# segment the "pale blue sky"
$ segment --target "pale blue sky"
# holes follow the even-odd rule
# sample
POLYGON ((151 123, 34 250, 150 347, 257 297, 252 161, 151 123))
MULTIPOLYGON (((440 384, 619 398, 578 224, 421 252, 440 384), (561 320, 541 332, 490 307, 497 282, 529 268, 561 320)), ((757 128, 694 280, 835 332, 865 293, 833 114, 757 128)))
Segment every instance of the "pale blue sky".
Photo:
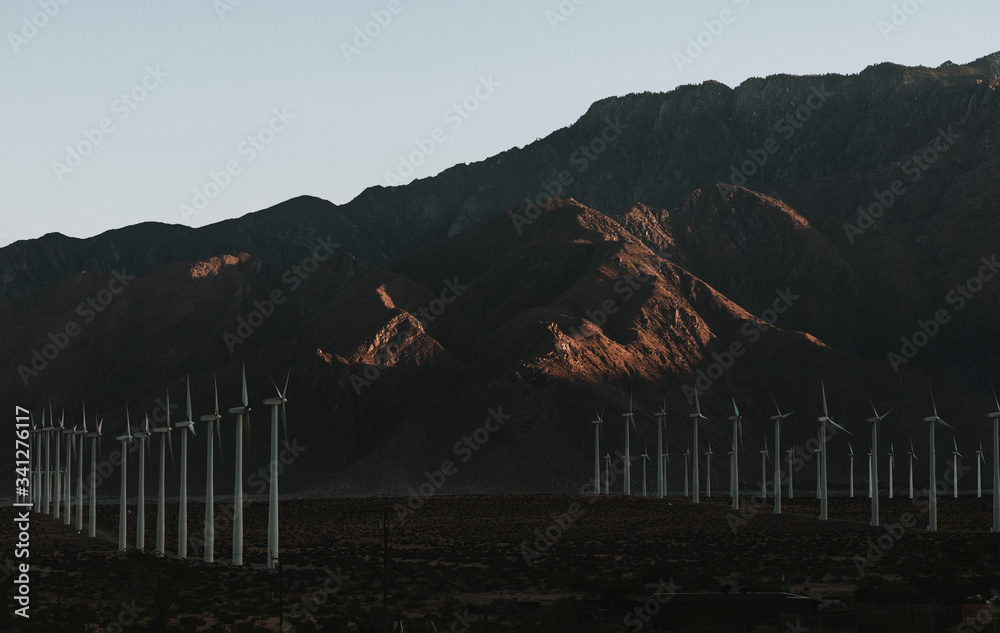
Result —
POLYGON ((216 8, 238 0, 103 1, 4 0, 0 8, 0 68, 2 135, 0 245, 56 231, 79 238, 147 220, 200 226, 255 211, 304 193, 343 203, 398 169, 400 154, 410 154, 439 127, 445 135, 412 177, 429 177, 452 165, 481 160, 513 146, 522 146, 574 122, 596 99, 633 92, 665 90, 713 78, 733 87, 752 75, 853 73, 880 61, 936 66, 944 61, 967 62, 1000 49, 996 33, 1000 9, 995 0, 841 0, 835 3, 800 0, 583 0, 437 1, 424 0, 292 1, 245 0, 220 18, 216 8), (240 170, 207 206, 185 220, 179 209, 231 162, 240 170), (692 62, 679 71, 673 57, 726 9, 728 22, 692 62), (113 127, 71 173, 52 166, 67 161, 66 145, 88 147, 84 130, 99 128, 105 117, 113 127), (348 62, 341 46, 391 5, 398 13, 348 62), (258 152, 240 144, 269 124, 276 108, 295 117, 260 136, 258 152), (144 81, 154 88, 133 109, 114 101, 144 81), (895 6, 912 11, 897 31, 883 35, 877 22, 891 19, 895 6), (449 108, 467 98, 479 108, 461 120, 449 108), (576 9, 553 28, 545 12, 558 12, 560 5, 576 9), (22 32, 33 17, 44 26, 22 32), (43 5, 59 12, 43 20, 43 5), (147 67, 167 74, 147 77, 147 67), (480 82, 492 78, 492 92, 480 82))

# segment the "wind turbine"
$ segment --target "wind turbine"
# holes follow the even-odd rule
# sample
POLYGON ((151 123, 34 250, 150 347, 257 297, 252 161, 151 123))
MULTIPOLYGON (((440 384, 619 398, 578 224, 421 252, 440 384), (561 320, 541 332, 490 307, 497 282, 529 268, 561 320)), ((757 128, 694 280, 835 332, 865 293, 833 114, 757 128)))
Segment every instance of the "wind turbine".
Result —
POLYGON ((788 449, 786 449, 789 473, 788 484, 788 499, 793 499, 793 480, 794 476, 793 463, 793 459, 795 451, 795 445, 793 441, 793 445, 788 449))
POLYGON ((891 500, 894 496, 894 447, 892 443, 890 443, 890 450, 888 453, 888 460, 889 470, 888 474, 889 492, 888 496, 891 500))
POLYGON ((170 423, 170 401, 168 388, 166 395, 166 416, 165 427, 155 427, 152 432, 160 435, 159 475, 158 483, 157 516, 155 555, 161 557, 165 555, 165 469, 166 447, 169 442, 171 459, 173 463, 172 440, 170 434, 172 429, 170 423))
POLYGON ((981 440, 979 448, 976 452, 977 456, 976 460, 977 466, 977 498, 981 498, 982 494, 982 485, 981 466, 985 461, 984 453, 981 440))
MULTIPOLYGON (((244 364, 242 375, 242 385, 241 406, 230 408, 228 413, 237 415, 236 428, 236 444, 234 505, 233 528, 233 547, 232 566, 241 566, 243 555, 243 480, 242 470, 243 464, 243 443, 244 423, 249 421, 249 414, 250 410, 247 391, 245 368, 244 364)), ((249 425, 245 429, 249 434, 249 425)))
POLYGON ((735 500, 736 497, 735 492, 734 483, 736 479, 735 475, 735 471, 732 470, 732 466, 734 458, 734 454, 736 453, 736 448, 735 444, 731 444, 731 450, 727 452, 730 458, 731 469, 730 470, 730 486, 729 490, 731 499, 735 500))
POLYGON ((75 452, 75 443, 74 439, 76 432, 76 425, 72 428, 63 428, 62 433, 66 445, 66 449, 65 467, 63 475, 63 521, 64 525, 70 525, 72 521, 72 489, 71 482, 73 455, 75 452))
POLYGON ((79 534, 83 530, 83 464, 85 452, 85 437, 87 433, 85 408, 84 404, 82 428, 74 432, 78 438, 77 475, 77 491, 75 528, 79 534))
POLYGON ((928 531, 937 531, 937 508, 936 475, 935 436, 935 427, 936 423, 940 423, 948 428, 953 428, 938 416, 936 405, 932 389, 929 388, 931 394, 933 410, 933 415, 924 418, 923 421, 929 423, 929 516, 928 531))
MULTIPOLYGON (((870 459, 870 484, 871 514, 870 527, 879 527, 879 510, 878 497, 879 493, 878 474, 878 450, 879 426, 882 421, 892 410, 880 415, 875 407, 873 402, 870 401, 875 416, 867 419, 872 426, 872 437, 870 445, 871 456, 870 459)), ((890 476, 890 491, 891 489, 891 474, 890 476)))
POLYGON ((625 457, 624 472, 623 493, 626 497, 631 495, 631 465, 630 442, 630 423, 632 428, 636 428, 634 421, 632 398, 630 394, 630 403, 629 412, 621 414, 625 421, 625 457))
MULTIPOLYGON (((603 422, 602 416, 594 410, 597 417, 593 422, 595 435, 594 436, 595 447, 594 460, 594 478, 595 494, 600 494, 600 458, 599 454, 600 442, 600 436, 601 426, 603 422)), ((281 392, 279 390, 279 396, 281 396, 281 392)))
POLYGON ((690 494, 689 475, 689 471, 691 451, 690 446, 688 446, 684 454, 685 461, 684 476, 684 496, 689 498, 690 494))
POLYGON ((703 415, 700 406, 698 391, 695 390, 696 412, 689 414, 693 423, 693 443, 692 476, 693 496, 692 503, 696 504, 699 503, 700 494, 699 477, 699 456, 698 452, 699 432, 699 421, 703 419, 707 421, 707 417, 703 415))
POLYGON ((57 519, 61 518, 62 492, 62 479, 63 471, 61 470, 62 464, 61 454, 62 434, 65 430, 64 425, 64 416, 65 412, 63 411, 60 416, 58 430, 53 425, 53 430, 55 433, 55 459, 54 484, 54 492, 55 500, 53 517, 57 519))
POLYGON ((200 421, 208 422, 207 437, 207 460, 204 529, 204 563, 214 563, 214 457, 213 426, 221 448, 221 431, 219 427, 219 421, 222 417, 219 415, 217 382, 213 376, 215 402, 214 400, 214 414, 201 416, 200 421))
POLYGON ((910 441, 910 449, 907 453, 909 457, 909 499, 913 499, 914 495, 913 474, 913 463, 915 460, 918 461, 913 447, 912 438, 910 441))
POLYGON ((663 480, 664 496, 669 496, 669 479, 667 475, 668 473, 667 469, 670 463, 669 450, 669 443, 666 437, 664 439, 664 450, 663 459, 664 463, 663 472, 664 475, 663 480))
POLYGON ((815 495, 817 500, 822 500, 822 456, 823 450, 821 446, 815 450, 816 462, 816 486, 815 495))
MULTIPOLYGON (((196 435, 192 411, 189 375, 186 379, 187 388, 186 411, 186 417, 184 421, 175 424, 175 428, 181 429, 181 463, 178 532, 178 559, 187 559, 187 496, 188 488, 187 481, 188 459, 188 434, 196 435)), ((208 438, 211 444, 211 434, 208 438)))
POLYGON ((823 415, 817 419, 821 424, 820 430, 821 436, 821 454, 820 459, 821 465, 820 480, 821 478, 820 520, 827 520, 828 516, 828 500, 827 459, 828 452, 827 449, 827 423, 838 429, 850 434, 846 429, 835 422, 828 412, 827 401, 825 391, 825 383, 821 380, 823 415))
POLYGON ((708 450, 704 453, 706 457, 706 498, 712 498, 711 489, 711 462, 713 454, 710 441, 708 442, 708 450))
POLYGON ((990 381, 991 389, 995 399, 996 411, 988 413, 988 418, 992 420, 993 426, 993 519, 992 533, 1000 533, 1000 401, 993 386, 992 381, 990 381))
MULTIPOLYGON (((31 461, 30 484, 31 500, 34 512, 40 512, 41 506, 41 486, 40 473, 41 437, 38 435, 43 431, 36 424, 32 413, 30 415, 31 428, 29 435, 31 442, 30 454, 31 461)), ((43 408, 43 426, 44 424, 44 406, 43 408)))
POLYGON ((733 424, 733 430, 731 460, 731 491, 732 503, 731 508, 735 510, 739 510, 739 463, 737 446, 743 446, 743 441, 742 424, 743 416, 734 399, 732 399, 734 415, 728 417, 733 424))
POLYGON ((780 447, 781 421, 791 415, 794 411, 782 414, 772 393, 771 395, 773 402, 776 408, 777 414, 770 417, 774 423, 775 445, 776 457, 774 461, 774 514, 781 514, 781 458, 780 447))
POLYGON ((606 453, 605 458, 604 487, 604 494, 609 494, 609 480, 610 466, 611 460, 610 453, 606 453))
POLYGON ((767 444, 767 437, 765 434, 764 439, 764 448, 760 451, 762 462, 761 494, 762 500, 766 499, 766 484, 767 480, 766 467, 766 462, 769 457, 769 452, 767 444))
POLYGON ((959 462, 959 458, 965 457, 960 454, 960 453, 957 447, 957 442, 953 436, 953 450, 952 454, 953 458, 953 468, 954 472, 953 481, 953 498, 958 498, 959 462))
POLYGON ((643 468, 642 469, 643 474, 642 489, 642 496, 645 497, 647 496, 647 481, 646 462, 652 461, 649 456, 646 447, 644 443, 644 451, 640 457, 642 461, 643 468))
POLYGON ((872 454, 872 449, 870 444, 868 453, 866 454, 867 460, 867 466, 868 470, 866 478, 867 488, 867 494, 869 495, 869 499, 873 499, 873 482, 872 471, 873 467, 872 454))
POLYGON ((145 525, 144 517, 145 501, 145 479, 146 455, 149 451, 149 439, 151 434, 149 422, 148 414, 144 414, 144 425, 139 432, 134 435, 139 441, 139 467, 137 501, 137 514, 136 549, 143 552, 145 549, 144 529, 145 525))
POLYGON ((855 457, 852 445, 848 442, 849 450, 849 498, 854 498, 855 494, 854 477, 854 457, 855 457))
POLYGON ((125 434, 117 437, 116 440, 122 442, 121 452, 122 456, 121 463, 121 479, 118 551, 126 551, 127 518, 127 461, 128 449, 126 445, 132 442, 133 438, 130 428, 130 422, 127 404, 126 402, 126 427, 125 434))
MULTIPOLYGON (((86 433, 86 437, 91 440, 91 471, 89 485, 89 503, 88 526, 88 536, 92 538, 96 537, 96 492, 97 470, 98 440, 101 435, 103 420, 95 419, 95 431, 86 433)), ((123 470, 123 481, 124 479, 124 468, 123 470)))
POLYGON ((45 427, 44 407, 41 432, 42 430, 45 440, 45 468, 43 472, 44 478, 44 506, 43 510, 45 514, 51 514, 51 506, 53 487, 51 464, 51 434, 55 429, 54 418, 50 401, 49 406, 49 426, 45 427))
POLYGON ((660 410, 655 413, 657 420, 657 497, 662 499, 665 494, 665 472, 663 446, 664 442, 663 435, 663 429, 666 413, 665 409, 666 401, 666 397, 660 410))
MULTIPOLYGON (((268 527, 268 556, 267 569, 273 569, 278 558, 279 550, 278 476, 279 471, 278 454, 278 409, 280 405, 285 440, 288 441, 287 420, 285 409, 286 398, 290 373, 290 369, 283 390, 278 390, 277 385, 273 383, 278 397, 266 399, 263 405, 272 407, 271 416, 271 448, 269 502, 268 527)), ((595 483, 598 487, 599 493, 599 482, 595 471, 595 483)), ((597 456, 595 452, 595 468, 597 464, 597 456)), ((601 424, 597 424, 595 428, 599 428, 601 424)))

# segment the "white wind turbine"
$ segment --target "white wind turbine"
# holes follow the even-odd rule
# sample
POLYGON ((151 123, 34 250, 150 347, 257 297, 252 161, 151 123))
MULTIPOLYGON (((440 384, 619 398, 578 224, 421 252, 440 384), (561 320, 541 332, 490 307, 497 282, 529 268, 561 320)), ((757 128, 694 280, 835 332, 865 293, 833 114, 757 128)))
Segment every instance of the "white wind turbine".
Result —
POLYGON ((825 383, 821 380, 823 415, 817 419, 821 424, 820 430, 821 438, 821 454, 820 458, 821 466, 820 476, 821 482, 820 515, 819 520, 827 520, 828 516, 828 502, 827 457, 828 453, 827 446, 827 423, 838 429, 850 434, 845 428, 835 422, 828 412, 825 390, 825 383))
POLYGON ((146 455, 149 451, 149 441, 151 433, 148 414, 144 414, 144 426, 137 432, 133 436, 139 440, 139 468, 138 481, 137 506, 136 550, 144 552, 145 548, 144 530, 145 524, 144 518, 145 500, 145 483, 146 455))
MULTIPOLYGON (((731 468, 730 473, 730 483, 729 492, 731 499, 735 500, 736 497, 735 492, 734 484, 735 480, 735 472, 731 468)), ((734 455, 736 452, 736 448, 735 444, 731 444, 731 450, 726 453, 729 455, 731 467, 733 465, 734 455)))
MULTIPOLYGON (((33 505, 33 511, 37 513, 41 511, 41 478, 40 474, 41 468, 41 437, 42 429, 37 427, 32 414, 30 416, 31 425, 30 436, 32 442, 30 455, 32 468, 30 475, 30 483, 31 501, 33 505)), ((44 406, 42 414, 44 427, 44 406)))
POLYGON ((665 407, 666 399, 665 397, 660 410, 655 413, 657 421, 657 497, 662 498, 666 493, 664 455, 663 451, 664 441, 663 433, 666 414, 665 407))
POLYGON ((907 454, 909 458, 909 499, 913 499, 914 497, 913 461, 918 461, 913 447, 912 438, 910 441, 910 449, 907 454))
POLYGON ((938 416, 936 405, 932 389, 929 387, 931 394, 933 410, 933 415, 924 418, 923 421, 929 423, 929 516, 928 531, 937 531, 937 508, 936 475, 935 436, 935 426, 938 422, 948 428, 953 428, 938 416))
POLYGON ((200 421, 208 422, 207 437, 207 457, 204 532, 204 563, 214 563, 214 457, 213 426, 221 448, 221 431, 219 427, 220 414, 219 416, 217 382, 213 376, 214 390, 214 414, 201 416, 200 421))
POLYGON ((770 458, 767 443, 767 437, 765 434, 764 439, 764 446, 760 453, 762 461, 761 495, 762 500, 766 500, 766 484, 767 480, 766 461, 770 458))
MULTIPOLYGON (((875 407, 873 402, 870 402, 875 416, 867 419, 872 426, 872 436, 870 444, 871 457, 870 458, 870 482, 871 514, 870 527, 879 527, 879 510, 878 497, 879 493, 878 474, 878 450, 879 428, 880 424, 887 415, 893 410, 891 409, 880 415, 875 407)), ((890 476, 890 491, 891 489, 891 474, 890 476)))
POLYGON ((632 399, 630 395, 630 407, 628 412, 621 414, 625 421, 625 456, 624 473, 623 492, 625 496, 631 496, 631 480, 630 467, 631 463, 630 446, 630 422, 632 427, 635 427, 632 406, 632 399))
MULTIPOLYGON (((181 435, 181 466, 179 500, 178 541, 178 559, 187 559, 187 508, 188 502, 187 498, 188 488, 187 482, 188 466, 188 434, 196 435, 192 411, 189 375, 186 379, 187 388, 186 411, 186 417, 184 421, 175 424, 176 428, 180 429, 181 435)), ((211 443, 211 434, 208 439, 211 443)))
POLYGON ((712 498, 711 489, 711 463, 713 454, 710 441, 708 443, 708 450, 704 453, 706 457, 706 498, 712 498))
POLYGON ((889 466, 888 477, 889 491, 888 496, 891 500, 894 496, 894 448, 893 443, 890 443, 890 450, 888 453, 888 468, 889 466))
POLYGON ((609 486, 610 484, 609 479, 611 459, 610 453, 606 453, 605 458, 604 487, 604 494, 610 494, 609 486))
POLYGON ((707 417, 703 415, 700 406, 698 391, 696 389, 695 394, 696 411, 690 415, 693 423, 693 439, 692 482, 693 492, 692 503, 696 504, 699 503, 700 494, 699 477, 699 456, 698 452, 699 432, 699 421, 703 419, 707 421, 707 417))
POLYGON ((243 439, 244 429, 249 434, 249 416, 250 410, 246 384, 245 365, 242 374, 242 383, 241 406, 230 408, 228 413, 237 415, 236 425, 234 510, 233 521, 233 545, 232 566, 241 566, 243 557, 243 477, 242 473, 243 463, 243 439))
POLYGON ((161 557, 165 555, 165 481, 166 475, 165 468, 166 448, 169 443, 172 465, 173 463, 173 456, 172 441, 170 433, 172 429, 170 423, 170 401, 168 388, 166 395, 166 418, 164 427, 154 427, 152 433, 160 435, 159 449, 159 462, 157 506, 157 517, 155 551, 155 555, 161 557))
POLYGON ((73 457, 76 447, 75 437, 77 430, 77 425, 70 429, 66 428, 63 429, 62 434, 65 440, 66 448, 65 471, 63 477, 63 504, 64 508, 63 517, 63 521, 64 525, 70 525, 72 521, 72 475, 73 457))
POLYGON ((77 488, 76 511, 75 528, 78 533, 82 532, 83 522, 83 464, 85 452, 85 441, 84 439, 87 434, 85 404, 83 410, 83 419, 82 428, 74 432, 78 439, 77 446, 77 488))
POLYGON ((602 416, 594 410, 597 418, 591 422, 594 427, 594 440, 595 444, 594 463, 594 478, 595 494, 600 494, 600 457, 599 453, 600 443, 600 433, 603 422, 602 416))
POLYGON ((127 404, 126 402, 126 427, 125 434, 115 438, 122 443, 121 450, 121 479, 118 551, 126 551, 127 520, 127 461, 128 449, 127 444, 132 442, 133 438, 130 428, 130 422, 127 404))
POLYGON ((817 500, 822 500, 822 454, 823 450, 821 445, 814 453, 816 457, 816 486, 815 495, 817 500))
POLYGON ((669 496, 669 480, 667 475, 670 462, 669 449, 669 443, 666 437, 664 439, 664 447, 663 460, 664 464, 663 469, 663 484, 664 496, 669 496))
MULTIPOLYGON (((290 369, 283 390, 278 390, 277 385, 273 383, 278 397, 266 399, 263 405, 272 407, 271 416, 271 447, 268 527, 268 554, 267 569, 273 569, 278 559, 279 551, 279 536, 278 483, 279 466, 278 457, 278 409, 280 405, 283 429, 286 443, 288 439, 285 405, 290 374, 290 369)), ((599 485, 595 473, 595 485, 599 485)), ((595 453, 595 467, 597 456, 595 453)))
POLYGON ((982 494, 982 465, 985 461, 984 453, 981 440, 980 445, 978 450, 976 450, 977 458, 976 457, 977 469, 977 498, 981 498, 982 494))
POLYGON ((854 477, 854 459, 855 457, 852 445, 848 441, 849 453, 849 498, 854 498, 855 494, 854 477))
POLYGON ((787 459, 789 472, 788 483, 788 499, 793 499, 793 480, 794 476, 793 463, 793 459, 795 451, 795 445, 793 441, 793 445, 788 449, 786 449, 787 459))
POLYGON ((45 427, 44 407, 41 432, 42 430, 45 440, 45 467, 43 472, 44 484, 44 499, 43 510, 45 514, 51 514, 51 507, 53 487, 53 482, 51 466, 51 434, 55 431, 54 418, 50 401, 49 406, 49 426, 45 427))
POLYGON ((644 451, 640 457, 642 461, 643 468, 642 469, 642 475, 643 479, 642 484, 642 496, 645 497, 647 496, 647 474, 646 463, 652 461, 648 454, 647 448, 644 444, 644 451))
POLYGON ((61 449, 63 432, 65 431, 64 424, 64 418, 65 412, 63 411, 60 416, 58 428, 53 427, 55 448, 54 494, 55 499, 54 508, 54 518, 59 519, 61 516, 63 473, 62 468, 61 449))
POLYGON ((992 439, 993 449, 993 520, 992 533, 1000 533, 1000 401, 993 386, 992 381, 990 381, 991 389, 995 399, 996 411, 988 413, 988 416, 991 420, 993 424, 993 435, 992 439))
POLYGON ((683 455, 685 460, 684 475, 684 497, 690 497, 689 473, 691 450, 689 445, 683 455))
POLYGON ((743 446, 743 439, 742 424, 743 416, 734 399, 732 399, 734 415, 728 417, 733 424, 732 448, 731 457, 731 491, 732 503, 731 508, 739 510, 739 462, 737 446, 743 446))
POLYGON ((960 453, 957 447, 957 442, 953 435, 953 450, 952 455, 953 459, 952 462, 954 474, 953 479, 953 498, 958 498, 959 463, 959 459, 964 457, 960 453))
POLYGON ((867 474, 866 478, 867 488, 867 493, 870 499, 874 499, 873 494, 873 479, 872 475, 873 465, 872 457, 873 457, 871 445, 870 444, 868 453, 866 454, 867 460, 867 474))
POLYGON ((89 503, 88 526, 88 536, 92 538, 96 536, 96 492, 97 470, 98 440, 101 435, 103 420, 97 419, 95 422, 95 431, 86 433, 86 437, 91 440, 91 470, 89 484, 89 503))
MULTIPOLYGON (((794 411, 782 414, 773 395, 771 393, 772 401, 776 408, 777 414, 770 417, 774 424, 775 448, 776 456, 774 460, 774 508, 773 512, 776 514, 781 514, 781 455, 780 446, 781 426, 782 420, 791 415, 794 411)), ((791 470, 788 474, 791 475, 791 470)))

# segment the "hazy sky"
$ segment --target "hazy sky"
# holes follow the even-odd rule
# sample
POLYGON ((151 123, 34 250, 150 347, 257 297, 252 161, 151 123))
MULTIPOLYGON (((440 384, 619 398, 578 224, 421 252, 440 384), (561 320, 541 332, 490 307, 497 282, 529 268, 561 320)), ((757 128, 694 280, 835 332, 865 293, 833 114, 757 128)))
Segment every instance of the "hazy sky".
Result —
POLYGON ((478 161, 514 146, 522 146, 574 122, 595 99, 632 92, 668 91, 679 85, 715 79, 733 87, 749 77, 773 74, 853 73, 881 60, 934 67, 947 60, 964 63, 1000 49, 996 34, 1000 8, 996 0, 841 0, 832 3, 807 0, 515 0, 493 1, 368 0, 348 1, 181 0, 163 1, 2 0, 0 26, 6 35, 0 54, 3 212, 0 216, 0 245, 56 231, 79 238, 147 220, 200 226, 251 212, 305 193, 343 204, 371 185, 390 185, 389 173, 406 181, 433 175, 454 164, 478 161), (418 164, 410 176, 398 157, 413 153, 418 164))

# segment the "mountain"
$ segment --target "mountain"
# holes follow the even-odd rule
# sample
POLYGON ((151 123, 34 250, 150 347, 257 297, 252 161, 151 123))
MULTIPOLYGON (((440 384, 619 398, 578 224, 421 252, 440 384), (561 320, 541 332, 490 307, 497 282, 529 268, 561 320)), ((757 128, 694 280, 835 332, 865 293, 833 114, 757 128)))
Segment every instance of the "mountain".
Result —
MULTIPOLYGON (((762 446, 772 391, 783 408, 798 410, 785 432, 802 443, 815 432, 820 380, 825 380, 836 418, 862 436, 871 398, 880 409, 897 408, 887 425, 900 443, 911 431, 920 450, 932 382, 943 417, 962 421, 955 435, 966 446, 986 432, 987 373, 997 369, 1000 251, 997 209, 1000 53, 963 65, 909 68, 881 63, 853 76, 755 77, 732 89, 716 82, 601 100, 574 124, 532 144, 401 187, 373 187, 343 206, 304 196, 253 214, 198 229, 150 222, 79 241, 56 234, 0 248, 3 399, 39 410, 49 398, 77 424, 81 400, 108 420, 105 436, 124 426, 124 406, 161 415, 166 387, 181 402, 185 374, 191 374, 196 417, 208 411, 217 374, 222 408, 235 405, 241 363, 247 367, 252 399, 263 400, 290 367, 289 430, 300 446, 286 477, 292 490, 341 494, 402 493, 425 482, 446 492, 577 490, 591 476, 594 410, 605 409, 605 452, 623 448, 621 414, 633 403, 637 417, 632 453, 656 442, 653 414, 665 397, 671 449, 678 454, 690 439, 690 400, 698 387, 710 419, 702 436, 724 453, 732 398, 748 404, 748 449, 762 446), (450 459, 459 472, 437 477, 450 459)), ((266 463, 263 407, 257 408, 250 464, 266 463)))

